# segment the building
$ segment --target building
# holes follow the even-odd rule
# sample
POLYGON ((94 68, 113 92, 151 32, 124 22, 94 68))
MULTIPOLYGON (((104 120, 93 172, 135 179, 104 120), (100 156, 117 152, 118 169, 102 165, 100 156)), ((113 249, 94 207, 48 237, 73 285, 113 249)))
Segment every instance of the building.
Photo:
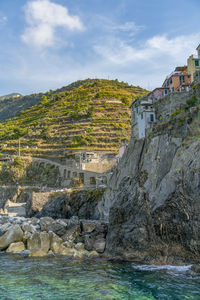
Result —
POLYGON ((152 124, 156 122, 155 111, 155 110, 153 106, 153 101, 151 100, 146 97, 143 97, 145 98, 134 100, 133 101, 131 106, 132 126, 132 137, 142 139, 140 138, 145 138, 147 134, 147 130, 151 128, 152 124))
POLYGON ((196 56, 192 55, 188 58, 187 63, 187 70, 188 74, 192 75, 191 76, 191 82, 195 81, 194 80, 194 74, 196 71, 200 71, 200 43, 199 45, 196 50, 197 50, 197 54, 199 55, 196 56))
POLYGON ((196 83, 199 83, 200 81, 200 69, 198 72, 197 70, 194 74, 194 81, 192 82, 196 83))
POLYGON ((162 86, 164 88, 168 88, 169 92, 180 91, 189 91, 191 83, 191 75, 187 73, 187 66, 182 66, 184 67, 178 67, 168 76, 166 78, 162 86))
POLYGON ((169 93, 169 89, 168 87, 166 88, 160 87, 162 88, 156 88, 146 96, 148 96, 148 99, 153 100, 157 100, 161 99, 169 93))

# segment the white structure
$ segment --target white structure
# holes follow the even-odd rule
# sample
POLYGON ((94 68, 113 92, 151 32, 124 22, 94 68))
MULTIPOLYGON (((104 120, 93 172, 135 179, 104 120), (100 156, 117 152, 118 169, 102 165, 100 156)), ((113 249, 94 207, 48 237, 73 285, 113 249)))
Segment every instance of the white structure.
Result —
POLYGON ((132 137, 141 139, 146 137, 147 129, 151 128, 152 124, 156 122, 155 110, 153 105, 153 101, 147 98, 145 98, 141 99, 133 100, 131 107, 132 125, 132 137))
POLYGON ((196 49, 198 53, 198 57, 200 60, 200 43, 196 49))

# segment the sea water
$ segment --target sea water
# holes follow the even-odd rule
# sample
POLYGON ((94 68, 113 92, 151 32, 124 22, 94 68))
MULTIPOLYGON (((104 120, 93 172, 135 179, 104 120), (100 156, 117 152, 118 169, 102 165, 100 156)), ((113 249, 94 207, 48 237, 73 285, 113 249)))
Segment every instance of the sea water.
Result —
POLYGON ((0 254, 0 300, 5 300, 60 299, 87 299, 95 300, 101 299, 113 300, 117 299, 150 300, 157 299, 164 300, 177 299, 184 300, 200 299, 200 277, 188 275, 188 271, 191 266, 177 267, 167 266, 157 267, 159 266, 137 265, 132 263, 114 262, 102 260, 83 260, 67 259, 63 257, 30 258, 21 255, 17 255, 0 254))

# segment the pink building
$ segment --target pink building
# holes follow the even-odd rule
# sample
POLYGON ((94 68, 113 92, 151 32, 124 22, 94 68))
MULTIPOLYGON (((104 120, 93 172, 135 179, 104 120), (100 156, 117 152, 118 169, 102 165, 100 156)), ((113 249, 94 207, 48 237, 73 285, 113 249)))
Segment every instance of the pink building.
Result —
POLYGON ((157 100, 162 99, 163 97, 169 93, 169 88, 165 87, 167 88, 163 88, 163 87, 161 88, 155 88, 152 92, 148 94, 148 98, 152 100, 156 99, 157 100))
POLYGON ((177 67, 174 72, 171 73, 165 80, 162 87, 164 88, 168 88, 169 90, 169 92, 180 91, 188 91, 191 83, 191 75, 187 73, 187 67, 185 66, 183 67, 177 67))

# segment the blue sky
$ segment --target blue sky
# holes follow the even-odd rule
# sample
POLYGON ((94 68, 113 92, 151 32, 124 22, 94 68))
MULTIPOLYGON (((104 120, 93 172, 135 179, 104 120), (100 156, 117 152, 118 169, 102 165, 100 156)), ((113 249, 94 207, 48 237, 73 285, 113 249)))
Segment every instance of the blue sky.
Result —
POLYGON ((0 7, 0 95, 15 92, 27 94, 58 88, 80 79, 93 78, 103 78, 118 79, 129 83, 151 89, 162 84, 166 75, 172 71, 177 65, 185 65, 189 55, 195 53, 196 48, 200 42, 200 29, 199 25, 200 13, 200 0, 170 0, 166 1, 160 0, 0 0, 0 7))

